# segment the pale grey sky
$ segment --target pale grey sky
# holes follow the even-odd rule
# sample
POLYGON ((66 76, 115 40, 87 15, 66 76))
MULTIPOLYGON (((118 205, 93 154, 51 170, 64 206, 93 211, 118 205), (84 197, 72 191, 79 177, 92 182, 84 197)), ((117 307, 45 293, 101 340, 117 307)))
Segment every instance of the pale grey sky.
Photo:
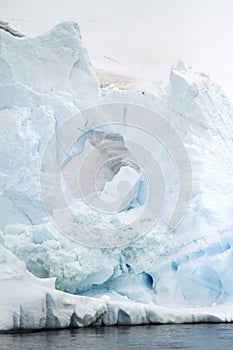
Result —
POLYGON ((57 22, 64 20, 75 20, 79 23, 84 43, 90 54, 91 59, 94 65, 100 68, 110 68, 115 71, 133 75, 141 79, 143 84, 149 84, 153 81, 160 80, 167 80, 170 68, 180 60, 191 66, 196 70, 204 72, 210 75, 212 79, 220 83, 228 96, 233 102, 233 0, 64 0, 0 0, 0 8, 1 18, 7 20, 19 29, 27 34, 34 35, 44 32, 57 22), (120 63, 115 63, 103 58, 103 56, 110 56, 120 63))

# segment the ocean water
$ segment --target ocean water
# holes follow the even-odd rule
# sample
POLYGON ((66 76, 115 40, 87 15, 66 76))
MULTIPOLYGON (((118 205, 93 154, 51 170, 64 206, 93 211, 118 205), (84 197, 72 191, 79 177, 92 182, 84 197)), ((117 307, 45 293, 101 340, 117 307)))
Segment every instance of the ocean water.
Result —
POLYGON ((58 350, 60 349, 85 350, 91 349, 96 350, 109 350, 113 349, 122 350, 126 350, 177 349, 190 349, 194 350, 199 349, 211 350, 215 349, 222 350, 233 349, 233 324, 198 324, 194 325, 164 325, 142 326, 125 327, 121 326, 117 327, 105 327, 51 331, 46 331, 30 333, 12 334, 0 334, 0 350, 58 350))

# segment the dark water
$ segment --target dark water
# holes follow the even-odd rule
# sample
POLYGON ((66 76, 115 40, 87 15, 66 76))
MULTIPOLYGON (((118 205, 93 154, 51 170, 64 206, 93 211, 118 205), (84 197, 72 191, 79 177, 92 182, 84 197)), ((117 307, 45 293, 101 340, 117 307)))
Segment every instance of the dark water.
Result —
POLYGON ((90 328, 73 330, 54 331, 20 334, 0 334, 0 350, 57 350, 61 349, 82 350, 109 350, 113 349, 122 350, 129 350, 174 349, 206 349, 216 349, 220 350, 233 349, 233 324, 200 324, 196 325, 172 325, 121 327, 90 328))

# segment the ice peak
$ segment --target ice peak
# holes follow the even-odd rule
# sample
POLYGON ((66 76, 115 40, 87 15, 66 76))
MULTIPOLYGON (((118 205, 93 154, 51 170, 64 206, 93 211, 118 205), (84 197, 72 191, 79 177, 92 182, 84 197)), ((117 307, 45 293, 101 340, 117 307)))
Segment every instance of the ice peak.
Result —
POLYGON ((50 36, 52 34, 58 35, 64 38, 65 37, 67 36, 70 39, 71 36, 77 36, 80 40, 81 38, 80 29, 78 23, 73 21, 67 21, 59 23, 52 28, 49 32, 50 36))

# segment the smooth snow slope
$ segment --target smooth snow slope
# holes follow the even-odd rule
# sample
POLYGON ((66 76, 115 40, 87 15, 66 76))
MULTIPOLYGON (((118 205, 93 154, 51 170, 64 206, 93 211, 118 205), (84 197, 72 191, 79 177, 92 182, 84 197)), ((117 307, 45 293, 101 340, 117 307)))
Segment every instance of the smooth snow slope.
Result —
MULTIPOLYGON (((233 239, 232 192, 232 131, 233 109, 220 87, 203 74, 196 73, 181 63, 171 70, 169 86, 165 87, 156 84, 146 91, 124 91, 112 86, 101 89, 89 63, 88 55, 82 45, 77 25, 73 23, 62 23, 50 31, 47 35, 35 38, 17 38, 1 30, 0 99, 1 131, 0 176, 1 180, 0 221, 5 247, 1 247, 0 308, 0 329, 43 328, 82 326, 93 324, 126 324, 184 322, 220 322, 231 321, 233 317, 232 305, 233 285, 231 276, 233 267, 232 250, 233 239), (172 232, 167 230, 167 221, 179 188, 177 170, 172 169, 171 159, 159 142, 153 144, 148 134, 137 134, 136 142, 147 147, 163 169, 166 184, 164 208, 160 222, 145 235, 140 235, 140 225, 131 230, 130 244, 103 245, 97 246, 95 234, 99 229, 105 232, 116 229, 140 216, 148 190, 143 178, 138 179, 133 162, 137 153, 133 154, 128 171, 132 172, 133 199, 125 205, 125 198, 110 221, 107 213, 93 211, 93 207, 82 201, 74 201, 72 192, 64 185, 65 194, 78 219, 67 229, 80 237, 71 240, 49 221, 41 196, 40 177, 41 162, 46 145, 54 131, 70 116, 89 107, 105 105, 104 121, 109 122, 111 106, 118 102, 119 119, 123 124, 130 114, 134 105, 139 112, 143 107, 160 114, 177 131, 189 156, 192 167, 192 186, 191 198, 183 220, 172 232), (56 291, 52 286, 51 278, 56 278, 56 291), (74 296, 63 292, 85 295, 74 296), (37 304, 37 309, 33 309, 32 305, 37 304)), ((92 134, 86 133, 100 116, 94 108, 90 114, 81 113, 80 125, 86 141, 92 134)), ((42 174, 47 176, 46 188, 54 204, 52 167, 42 167, 42 174)), ((74 144, 67 157, 67 162, 83 152, 84 142, 74 144)), ((106 170, 101 175, 101 179, 115 188, 118 178, 106 170)), ((60 135, 56 130, 55 135, 55 158, 58 163, 61 140, 60 135)), ((118 127, 111 131, 121 133, 125 139, 132 137, 129 128, 118 127)), ((67 211, 56 203, 57 218, 67 218, 67 211)), ((161 186, 156 187, 151 197, 159 198, 161 186)), ((126 168, 122 167, 118 176, 122 181, 126 168)), ((150 178, 159 181, 155 172, 150 178)), ((114 142, 114 138, 111 133, 109 141, 114 142)))

